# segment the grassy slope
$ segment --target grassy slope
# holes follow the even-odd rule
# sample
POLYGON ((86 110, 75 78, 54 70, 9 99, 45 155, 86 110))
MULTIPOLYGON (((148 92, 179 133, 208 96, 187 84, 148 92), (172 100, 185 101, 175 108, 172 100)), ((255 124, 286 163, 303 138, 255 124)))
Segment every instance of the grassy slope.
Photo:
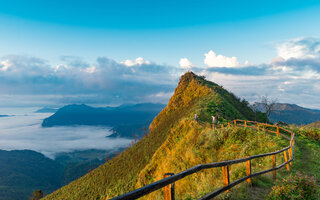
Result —
POLYGON ((49 195, 44 199, 103 199, 113 197, 135 189, 138 185, 139 173, 149 164, 152 159, 154 154, 163 143, 169 141, 168 138, 171 138, 172 134, 184 134, 184 130, 179 128, 188 118, 192 118, 193 114, 196 113, 204 120, 210 121, 211 115, 218 111, 214 109, 211 109, 212 105, 220 110, 221 121, 239 118, 244 119, 253 119, 254 113, 250 110, 245 102, 241 102, 233 95, 229 93, 221 87, 211 82, 206 81, 201 77, 199 77, 190 72, 181 77, 179 84, 169 102, 167 107, 156 117, 150 126, 150 133, 133 146, 103 165, 77 180, 49 195))
MULTIPOLYGON (((294 160, 289 172, 284 168, 283 168, 278 171, 277 178, 281 180, 283 178, 298 171, 305 173, 311 176, 315 176, 320 184, 320 141, 314 139, 314 133, 318 131, 317 127, 319 128, 319 123, 316 127, 317 124, 313 123, 314 124, 299 126, 290 126, 296 133, 296 139, 294 153, 294 160)), ((230 194, 231 199, 237 200, 256 199, 264 199, 267 194, 271 191, 271 188, 274 184, 271 173, 267 174, 267 175, 254 178, 253 181, 253 187, 249 187, 248 185, 244 184, 239 187, 236 187, 230 194)), ((227 195, 223 195, 218 199, 222 199, 227 195)), ((319 195, 320 193, 320 187, 319 189, 319 195)))
MULTIPOLYGON (((173 132, 167 140, 156 152, 153 157, 151 162, 140 172, 137 188, 163 178, 163 175, 168 172, 177 173, 192 167, 198 164, 208 163, 234 159, 262 153, 271 152, 282 148, 287 145, 287 141, 279 139, 263 132, 257 132, 254 130, 241 128, 231 129, 223 129, 213 130, 209 128, 204 128, 200 126, 193 121, 186 119, 177 126, 177 130, 173 132)), ((175 183, 176 191, 176 199, 196 199, 222 186, 221 168, 217 168, 203 171, 187 177, 175 183)), ((230 172, 232 181, 245 176, 245 164, 241 164, 233 165, 230 172)), ((258 169, 260 170, 268 168, 268 158, 266 159, 257 159, 252 162, 252 166, 253 170, 258 169)), ((163 194, 161 189, 147 196, 143 199, 162 199, 163 194)))

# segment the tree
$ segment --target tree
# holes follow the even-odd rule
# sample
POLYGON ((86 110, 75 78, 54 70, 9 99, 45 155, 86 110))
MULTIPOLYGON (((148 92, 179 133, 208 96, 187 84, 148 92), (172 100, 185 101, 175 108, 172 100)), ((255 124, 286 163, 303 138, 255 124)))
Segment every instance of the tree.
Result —
POLYGON ((30 200, 41 200, 39 199, 43 198, 43 194, 42 190, 35 190, 30 198, 30 200))
POLYGON ((261 101, 264 111, 266 114, 269 120, 269 117, 272 111, 274 111, 275 107, 276 103, 277 105, 278 100, 276 99, 269 98, 268 96, 262 96, 261 99, 261 101))

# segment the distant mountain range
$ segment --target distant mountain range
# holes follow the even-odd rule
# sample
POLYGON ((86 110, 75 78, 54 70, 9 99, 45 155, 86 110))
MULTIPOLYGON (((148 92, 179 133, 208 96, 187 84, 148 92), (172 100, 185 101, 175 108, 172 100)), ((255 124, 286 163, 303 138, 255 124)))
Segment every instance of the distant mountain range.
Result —
POLYGON ((54 113, 59 109, 55 108, 51 108, 45 107, 40 109, 36 111, 34 112, 36 113, 54 113))
POLYGON ((56 113, 49 117, 43 120, 42 127, 62 126, 85 125, 99 125, 112 127, 114 132, 110 137, 122 137, 133 138, 135 134, 137 137, 141 137, 147 129, 153 118, 166 106, 162 104, 146 103, 142 103, 140 104, 125 104, 118 107, 98 107, 98 108, 85 105, 84 104, 80 105, 74 104, 65 106, 59 109, 56 113))
MULTIPOLYGON (((301 124, 307 124, 320 120, 320 110, 306 108, 299 106, 295 104, 279 103, 277 103, 274 107, 269 117, 271 122, 276 122, 281 121, 290 124, 296 124, 300 125, 301 124)), ((263 112, 264 108, 262 103, 257 103, 257 101, 254 105, 256 106, 259 111, 263 112)))

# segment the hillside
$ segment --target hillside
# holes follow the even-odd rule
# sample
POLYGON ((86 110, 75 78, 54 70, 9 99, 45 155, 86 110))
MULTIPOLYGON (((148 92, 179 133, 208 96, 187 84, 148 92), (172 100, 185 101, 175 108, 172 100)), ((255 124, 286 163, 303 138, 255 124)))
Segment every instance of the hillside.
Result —
MULTIPOLYGON (((281 121, 290 124, 296 124, 298 125, 303 124, 307 124, 320 120, 320 110, 305 108, 294 104, 278 103, 274 106, 274 111, 270 114, 270 118, 269 116, 271 122, 276 122, 281 121)), ((263 105, 260 103, 255 103, 255 105, 259 111, 264 111, 263 105)))
POLYGON ((106 156, 110 159, 121 149, 117 149, 109 151, 90 149, 92 150, 86 150, 70 152, 60 153, 57 154, 54 160, 44 156, 43 154, 30 150, 14 150, 10 151, 0 150, 0 200, 28 200, 34 190, 41 190, 46 194, 48 194, 59 188, 84 175, 105 162, 106 156))
POLYGON ((41 188, 45 193, 50 193, 55 189, 61 186, 60 181, 63 171, 62 165, 52 160, 37 152, 29 150, 20 150, 8 151, 0 150, 0 166, 1 164, 0 173, 0 200, 21 200, 28 199, 28 196, 31 196, 32 192, 37 189, 41 188))
MULTIPOLYGON (((220 114, 219 123, 235 119, 244 119, 266 121, 266 116, 261 113, 255 114, 248 106, 248 102, 241 100, 217 84, 207 81, 202 77, 198 76, 191 72, 189 72, 182 76, 174 94, 167 105, 152 122, 149 128, 149 134, 144 137, 138 142, 111 160, 86 175, 64 187, 49 195, 45 199, 103 199, 113 197, 135 189, 139 186, 149 182, 158 177, 154 176, 150 177, 145 175, 150 167, 156 171, 160 175, 169 171, 161 170, 155 166, 161 166, 160 159, 158 165, 156 158, 166 145, 178 147, 183 139, 185 148, 186 148, 194 142, 198 142, 198 139, 193 140, 192 137, 200 137, 200 135, 210 135, 205 127, 200 127, 192 121, 194 114, 197 114, 202 121, 211 121, 211 115, 220 114)), ((204 160, 198 160, 187 165, 181 159, 177 159, 175 171, 179 171, 204 160)), ((206 150, 207 143, 200 144, 204 154, 210 154, 211 147, 206 150)), ((177 151, 175 155, 179 155, 178 152, 185 152, 184 148, 171 150, 173 152, 177 151)), ((222 145, 218 145, 216 150, 221 152, 226 146, 222 145)), ((270 148, 274 148, 277 144, 271 141, 270 148)), ((261 141, 265 141, 269 138, 262 138, 261 141)), ((231 157, 239 155, 235 152, 231 157)))

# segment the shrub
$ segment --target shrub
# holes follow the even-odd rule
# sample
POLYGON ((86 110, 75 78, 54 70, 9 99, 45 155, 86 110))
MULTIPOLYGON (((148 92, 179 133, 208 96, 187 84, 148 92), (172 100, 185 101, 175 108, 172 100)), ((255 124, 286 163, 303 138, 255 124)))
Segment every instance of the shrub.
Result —
POLYGON ((297 126, 298 125, 290 125, 290 127, 293 131, 294 132, 299 135, 306 137, 306 138, 315 140, 320 141, 320 121, 318 121, 310 124, 297 126))
POLYGON ((308 175, 302 174, 298 172, 294 175, 290 175, 286 178, 281 181, 278 181, 275 186, 272 187, 272 190, 268 196, 267 200, 292 200, 299 199, 316 200, 318 196, 317 194, 317 190, 318 186, 316 181, 314 177, 309 177, 308 175))

